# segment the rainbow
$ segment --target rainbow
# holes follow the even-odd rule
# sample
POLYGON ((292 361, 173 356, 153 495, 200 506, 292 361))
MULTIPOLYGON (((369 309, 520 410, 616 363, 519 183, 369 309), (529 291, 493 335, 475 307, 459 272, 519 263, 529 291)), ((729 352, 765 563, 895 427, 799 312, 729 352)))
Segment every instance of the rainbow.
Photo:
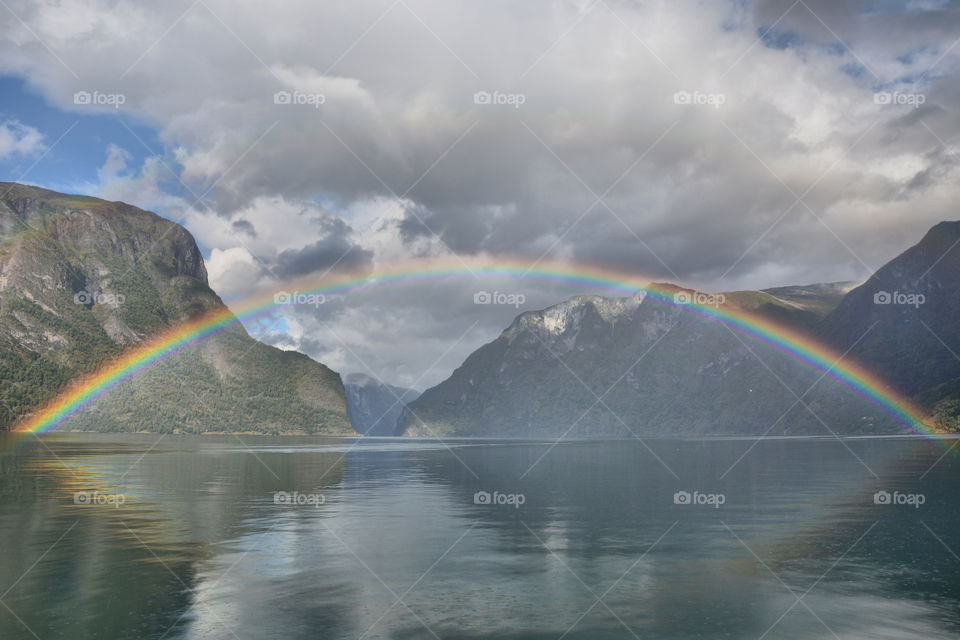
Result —
POLYGON ((850 389, 878 406, 910 430, 923 434, 934 433, 919 410, 887 384, 856 363, 844 361, 841 355, 806 336, 731 305, 704 304, 675 299, 676 288, 653 284, 637 275, 582 265, 504 261, 453 261, 405 264, 362 276, 353 274, 326 276, 318 280, 290 283, 284 292, 262 292, 232 303, 232 309, 223 309, 179 325, 130 350, 97 371, 81 379, 44 406, 21 421, 15 430, 30 433, 41 433, 53 430, 118 385, 176 353, 194 346, 247 320, 274 313, 309 296, 329 298, 427 283, 452 281, 507 280, 515 286, 526 282, 575 288, 580 294, 586 289, 622 296, 643 295, 645 300, 687 312, 707 321, 721 321, 738 333, 770 345, 850 389))

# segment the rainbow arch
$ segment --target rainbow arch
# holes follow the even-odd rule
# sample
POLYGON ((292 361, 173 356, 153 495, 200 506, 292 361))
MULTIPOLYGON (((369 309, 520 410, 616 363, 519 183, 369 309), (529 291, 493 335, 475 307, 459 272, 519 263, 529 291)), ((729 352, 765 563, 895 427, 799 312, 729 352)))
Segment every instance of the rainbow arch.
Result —
MULTIPOLYGON (((735 331, 769 345, 817 370, 875 404, 910 430, 922 434, 935 433, 920 411, 895 390, 863 367, 843 360, 840 354, 802 334, 733 306, 678 302, 674 297, 675 289, 656 285, 638 275, 589 266, 566 263, 532 263, 513 260, 481 261, 448 260, 443 262, 409 263, 388 268, 366 275, 335 275, 290 283, 285 292, 295 291, 298 296, 333 296, 364 293, 389 288, 452 280, 503 279, 513 283, 532 282, 591 289, 622 296, 641 294, 654 303, 680 309, 706 320, 722 321, 735 331)), ((251 296, 233 304, 233 309, 223 309, 179 325, 130 350, 97 371, 82 378, 45 405, 28 416, 15 427, 16 431, 31 433, 47 432, 65 423, 72 416, 123 382, 174 354, 198 344, 242 322, 275 312, 297 302, 275 290, 251 296)))

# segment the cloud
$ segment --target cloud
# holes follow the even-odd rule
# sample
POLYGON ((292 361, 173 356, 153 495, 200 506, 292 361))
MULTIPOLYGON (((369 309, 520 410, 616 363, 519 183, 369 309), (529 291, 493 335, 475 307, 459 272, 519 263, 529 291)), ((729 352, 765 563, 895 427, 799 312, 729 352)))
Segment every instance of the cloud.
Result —
POLYGON ((275 268, 276 275, 283 279, 290 279, 340 267, 344 270, 352 271, 371 266, 372 252, 351 244, 345 235, 331 235, 297 250, 286 250, 278 256, 275 268))
POLYGON ((247 288, 280 287, 284 281, 327 272, 354 272, 368 270, 372 265, 374 252, 357 243, 354 229, 335 213, 314 202, 291 202, 283 198, 258 198, 231 216, 221 216, 199 208, 191 208, 184 214, 184 223, 194 234, 202 246, 222 251, 239 249, 262 267, 255 279, 247 281, 247 288))
POLYGON ((231 226, 233 230, 242 232, 254 238, 256 237, 256 231, 254 226, 249 221, 242 219, 232 221, 231 226))
POLYGON ((107 157, 104 163, 98 170, 98 178, 101 184, 115 181, 119 178, 121 173, 126 173, 128 169, 128 163, 132 160, 133 156, 126 150, 113 143, 107 145, 107 157))
POLYGON ((45 136, 35 128, 21 123, 16 120, 7 119, 0 123, 0 161, 16 156, 26 157, 33 156, 42 152, 46 149, 45 136))
MULTIPOLYGON (((902 250, 938 220, 957 217, 960 47, 954 47, 960 16, 956 2, 852 3, 778 0, 703 3, 541 0, 455 4, 444 1, 321 3, 293 0, 265 8, 216 0, 186 6, 102 0, 50 3, 15 0, 10 7, 28 26, 1 12, 0 70, 24 76, 55 105, 78 114, 117 113, 110 105, 74 105, 76 90, 124 94, 120 113, 155 127, 165 154, 133 169, 119 149, 110 148, 101 178, 103 193, 154 204, 187 225, 220 269, 216 281, 236 291, 227 274, 234 268, 250 286, 268 286, 288 277, 319 273, 333 265, 362 269, 455 254, 566 258, 717 290, 860 278, 902 250), (162 165, 171 166, 203 203, 164 192, 162 165)), ((368 358, 410 382, 405 362, 427 367, 434 352, 379 339, 373 313, 396 333, 455 338, 467 316, 449 314, 447 299, 410 295, 350 302, 298 320, 308 333, 341 327, 358 356, 326 340, 329 355, 355 369, 368 358)), ((499 318, 484 321, 466 343, 494 336, 499 318)))
POLYGON ((221 296, 227 299, 246 296, 252 294, 251 285, 259 282, 264 275, 264 269, 246 249, 237 247, 223 250, 214 248, 205 262, 208 274, 209 283, 221 296))

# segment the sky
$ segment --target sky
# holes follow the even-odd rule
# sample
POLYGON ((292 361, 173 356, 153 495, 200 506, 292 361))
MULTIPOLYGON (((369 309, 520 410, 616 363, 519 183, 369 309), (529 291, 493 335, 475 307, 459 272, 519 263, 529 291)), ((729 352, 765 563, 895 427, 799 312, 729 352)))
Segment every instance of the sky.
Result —
MULTIPOLYGON (((205 0, 146 3, 123 0, 3 0, 0 4, 0 179, 129 202, 181 223, 195 236, 205 256, 211 284, 229 304, 260 291, 341 272, 372 273, 400 263, 482 259, 549 260, 609 268, 713 291, 864 279, 939 221, 960 218, 957 146, 960 142, 960 5, 946 1, 720 0, 711 1, 545 0, 388 0, 248 2, 205 0)), ((401 287, 295 307, 248 327, 253 335, 283 348, 298 349, 344 373, 363 372, 393 384, 423 389, 444 379, 474 348, 495 338, 520 311, 545 307, 582 291, 515 281, 509 292, 524 295, 523 305, 474 305, 472 294, 504 283, 456 281, 401 287)))

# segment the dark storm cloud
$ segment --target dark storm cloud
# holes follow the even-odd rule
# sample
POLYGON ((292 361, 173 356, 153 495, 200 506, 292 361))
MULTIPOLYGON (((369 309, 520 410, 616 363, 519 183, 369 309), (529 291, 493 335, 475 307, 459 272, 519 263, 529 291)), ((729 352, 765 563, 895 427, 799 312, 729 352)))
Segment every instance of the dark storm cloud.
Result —
MULTIPOLYGON (((65 57, 91 85, 108 85, 137 61, 124 80, 125 108, 161 125, 164 138, 176 145, 184 181, 217 182, 209 197, 226 216, 261 198, 280 196, 293 203, 320 195, 340 203, 344 212, 364 199, 400 197, 408 214, 390 223, 413 255, 421 255, 425 242, 442 251, 540 256, 543 250, 603 264, 647 263, 636 257, 648 252, 634 235, 648 242, 678 278, 720 275, 737 259, 743 279, 765 268, 760 251, 746 251, 758 237, 802 268, 806 247, 833 235, 819 223, 796 227, 790 236, 769 224, 833 164, 860 161, 859 185, 899 179, 901 187, 930 166, 892 177, 874 171, 880 154, 906 154, 923 163, 938 144, 924 124, 947 140, 956 125, 951 46, 956 7, 914 2, 909 12, 889 3, 759 1, 745 5, 665 3, 657 9, 671 26, 653 30, 646 5, 619 5, 617 17, 587 4, 542 1, 526 10, 491 2, 467 21, 447 4, 425 0, 412 8, 453 53, 408 12, 359 3, 352 11, 294 1, 264 16, 213 1, 209 5, 259 58, 233 55, 239 43, 207 12, 199 10, 138 62, 143 51, 85 14, 75 17, 93 33, 52 32, 44 8, 15 3, 27 20, 71 55, 65 57), (902 88, 904 77, 927 96, 920 110, 882 110, 872 103, 875 87, 902 88), (673 104, 675 92, 719 92, 726 98, 721 109, 673 104), (524 96, 521 107, 474 104, 477 90, 524 96), (276 90, 303 96, 324 96, 322 105, 273 103, 276 90), (481 35, 515 23, 495 51, 481 35), (104 45, 95 51, 70 49, 94 34, 104 45), (234 68, 213 70, 199 61, 226 56, 234 68), (772 23, 787 37, 754 41, 772 23), (380 17, 384 18, 357 46, 346 33, 361 33, 380 17), (324 37, 303 34, 302 24, 319 24, 324 37), (872 71, 859 77, 849 71, 861 64, 872 71), (191 75, 171 73, 190 61, 191 75), (632 239, 635 252, 618 248, 632 239), (538 19, 549 12, 558 24, 538 19)), ((277 263, 284 274, 302 273, 347 247, 332 240, 304 237, 299 246, 283 246, 277 263)), ((5 56, 11 69, 37 69, 50 95, 73 96, 70 73, 8 47, 5 56)), ((90 9, 138 16, 145 42, 157 41, 147 24, 168 24, 178 17, 173 9, 90 0, 90 9)), ((842 185, 827 191, 824 180, 810 196, 817 211, 845 208, 842 185)), ((837 269, 859 262, 845 251, 833 257, 837 269)), ((348 258, 365 261, 367 254, 353 250, 348 258)), ((940 213, 927 206, 931 223, 940 213)))
POLYGON ((254 238, 256 237, 256 232, 254 226, 247 220, 240 219, 232 222, 231 226, 235 230, 246 234, 254 238))
POLYGON ((369 268, 372 264, 373 252, 352 243, 350 237, 353 231, 343 220, 336 218, 324 218, 320 222, 319 226, 324 234, 323 238, 300 248, 283 250, 278 256, 272 268, 275 275, 283 279, 289 279, 335 268, 340 270, 353 271, 369 268))
MULTIPOLYGON (((474 3, 422 0, 394 5, 363 1, 343 4, 292 0, 269 7, 205 0, 178 22, 185 6, 97 0, 58 5, 9 0, 14 15, 0 11, 0 68, 30 78, 31 86, 65 110, 89 114, 71 101, 76 90, 122 91, 127 99, 120 113, 157 127, 167 163, 210 201, 217 214, 193 210, 186 223, 210 252, 223 286, 322 272, 342 257, 338 267, 377 268, 408 259, 461 254, 566 259, 699 284, 713 290, 863 278, 941 219, 956 218, 960 193, 956 149, 960 127, 960 8, 957 3, 811 0, 615 3, 544 0, 474 3), (924 97, 919 107, 878 103, 877 90, 924 97), (474 94, 523 95, 523 105, 475 104, 474 94), (722 105, 675 102, 682 94, 724 98, 722 105), (278 90, 302 97, 302 102, 274 103, 278 90), (51 56, 33 34, 48 45, 70 69, 51 56)), ((409 385, 470 323, 469 289, 445 296, 402 293, 351 299, 333 316, 297 309, 289 338, 352 370, 361 368, 349 351, 323 338, 321 346, 304 340, 317 332, 338 331, 360 355, 409 385), (397 344, 396 333, 417 336, 416 344, 397 344)), ((491 337, 511 318, 483 314, 469 346, 491 337)))

